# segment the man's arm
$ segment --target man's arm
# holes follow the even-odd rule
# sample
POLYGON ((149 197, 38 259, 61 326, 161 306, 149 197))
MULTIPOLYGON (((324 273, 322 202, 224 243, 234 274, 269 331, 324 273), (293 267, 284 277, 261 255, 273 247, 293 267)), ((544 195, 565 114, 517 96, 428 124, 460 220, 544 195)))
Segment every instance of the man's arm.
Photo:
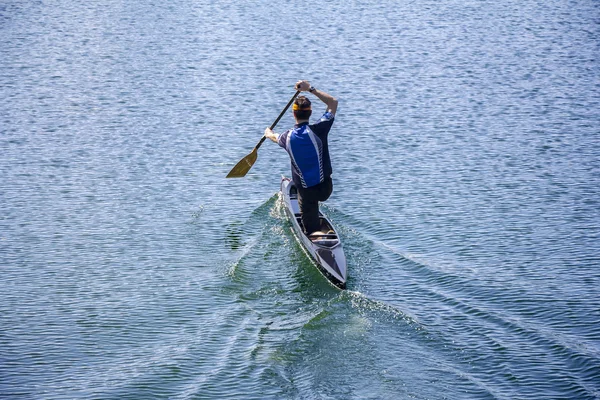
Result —
POLYGON ((323 91, 319 90, 315 88, 310 92, 311 86, 308 81, 301 81, 303 80, 297 82, 295 86, 297 90, 303 91, 307 91, 313 94, 323 102, 327 105, 327 111, 334 115, 335 115, 337 108, 338 104, 338 100, 329 94, 323 91))
POLYGON ((278 140, 279 136, 272 130, 268 127, 265 129, 264 136, 276 143, 278 143, 278 140))

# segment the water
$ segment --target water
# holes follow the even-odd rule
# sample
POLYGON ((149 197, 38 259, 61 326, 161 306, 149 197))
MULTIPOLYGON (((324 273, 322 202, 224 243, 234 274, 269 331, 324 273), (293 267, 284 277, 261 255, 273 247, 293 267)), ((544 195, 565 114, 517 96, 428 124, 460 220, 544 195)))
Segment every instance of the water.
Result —
MULTIPOLYGON (((600 3, 592 0, 324 2, 169 1, 88 2, 3 0, 0 11, 0 398, 15 399, 243 399, 600 399, 600 90, 600 3), (335 190, 323 209, 340 229, 349 265, 348 291, 338 291, 325 281, 294 240, 277 194, 280 176, 290 173, 286 153, 267 142, 247 178, 224 180, 229 168, 250 151, 293 94, 293 84, 301 77, 339 98, 340 106, 331 137, 335 190)), ((278 128, 290 127, 293 118, 286 114, 278 128)))

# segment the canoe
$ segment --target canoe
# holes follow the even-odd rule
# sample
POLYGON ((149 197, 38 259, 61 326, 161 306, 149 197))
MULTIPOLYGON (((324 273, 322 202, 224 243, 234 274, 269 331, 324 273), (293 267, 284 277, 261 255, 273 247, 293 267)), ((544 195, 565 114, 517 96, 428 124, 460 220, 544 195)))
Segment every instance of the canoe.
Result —
POLYGON ((340 238, 334 226, 328 218, 319 210, 319 216, 321 223, 321 231, 325 234, 313 235, 309 238, 303 231, 302 226, 301 216, 298 203, 298 194, 295 184, 288 178, 282 176, 281 185, 281 192, 287 216, 290 220, 292 227, 292 231, 313 262, 324 276, 334 285, 341 289, 346 289, 347 269, 346 260, 340 238))

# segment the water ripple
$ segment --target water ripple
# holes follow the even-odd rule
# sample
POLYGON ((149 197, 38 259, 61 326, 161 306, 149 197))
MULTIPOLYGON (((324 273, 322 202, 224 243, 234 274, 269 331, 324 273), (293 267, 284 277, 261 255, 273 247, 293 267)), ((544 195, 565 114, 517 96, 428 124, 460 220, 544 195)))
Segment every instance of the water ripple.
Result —
MULTIPOLYGON (((0 393, 11 398, 144 398, 513 399, 598 398, 600 297, 599 114, 597 1, 438 1, 269 3, 269 7, 242 1, 102 2, 12 1, 0 3, 0 155, 0 393), (273 143, 265 143, 253 168, 243 180, 223 179, 231 167, 252 148, 292 94, 292 83, 302 77, 339 98, 340 105, 330 137, 335 191, 323 208, 339 228, 349 265, 348 291, 335 290, 313 266, 293 236, 277 192, 280 174, 289 174, 289 157, 273 143), (301 15, 311 15, 311 29, 297 29, 301 15)), ((289 111, 275 130, 282 131, 294 123, 289 111)))

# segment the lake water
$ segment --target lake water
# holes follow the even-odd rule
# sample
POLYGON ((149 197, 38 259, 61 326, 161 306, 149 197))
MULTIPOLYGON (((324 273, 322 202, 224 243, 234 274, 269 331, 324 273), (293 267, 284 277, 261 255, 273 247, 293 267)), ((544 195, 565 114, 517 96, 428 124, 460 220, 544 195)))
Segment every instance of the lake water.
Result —
MULTIPOLYGON (((0 399, 600 399, 600 3, 596 0, 453 0, 269 2, 188 0, 142 1, 1 0, 0 17, 0 399), (289 174, 288 154, 269 141, 261 147, 257 162, 245 179, 224 179, 232 166, 250 151, 290 98, 299 78, 339 98, 340 105, 330 137, 335 190, 322 208, 340 229, 349 266, 348 291, 334 289, 308 260, 292 234, 278 194, 280 176, 289 174)), ((294 123, 289 111, 276 129, 280 132, 294 123)))

